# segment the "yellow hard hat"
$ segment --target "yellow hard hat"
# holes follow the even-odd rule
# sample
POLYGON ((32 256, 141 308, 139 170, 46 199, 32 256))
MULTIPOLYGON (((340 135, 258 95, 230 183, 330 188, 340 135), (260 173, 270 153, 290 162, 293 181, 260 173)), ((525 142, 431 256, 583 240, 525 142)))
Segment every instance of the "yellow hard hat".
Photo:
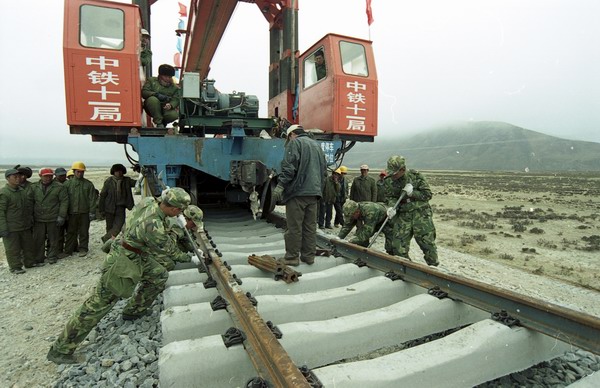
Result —
POLYGON ((72 170, 79 170, 86 171, 86 167, 84 163, 80 161, 76 161, 75 163, 74 161, 71 167, 72 170))
POLYGON ((341 168, 339 168, 335 170, 334 173, 340 174, 341 176, 342 170, 341 172, 341 168))
POLYGON ((346 174, 348 170, 347 167, 342 165, 342 166, 339 167, 339 169, 342 174, 346 174))
POLYGON ((67 175, 66 173, 67 177, 73 176, 74 174, 73 170, 68 170, 67 175))

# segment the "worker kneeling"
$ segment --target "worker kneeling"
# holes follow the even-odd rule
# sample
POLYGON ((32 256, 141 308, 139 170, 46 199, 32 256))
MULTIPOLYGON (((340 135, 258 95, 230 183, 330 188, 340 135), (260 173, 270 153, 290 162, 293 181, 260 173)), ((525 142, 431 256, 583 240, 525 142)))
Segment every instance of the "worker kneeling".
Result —
POLYGON ((166 64, 159 65, 159 73, 158 77, 150 77, 145 83, 142 89, 142 96, 144 99, 144 110, 152 117, 154 125, 158 128, 165 128, 165 125, 178 119, 179 95, 179 88, 173 82, 173 77, 175 74, 175 70, 173 66, 166 64))
MULTIPOLYGON (((374 202, 356 202, 352 200, 347 200, 343 206, 343 211, 345 223, 337 236, 343 240, 356 225, 357 229, 354 236, 349 242, 362 246, 367 247, 371 238, 380 227, 386 218, 386 208, 383 204, 374 202)), ((387 235, 385 227, 383 232, 387 235)))
POLYGON ((96 325, 112 308, 120 298, 131 297, 123 310, 122 319, 133 320, 145 315, 159 293, 163 291, 168 277, 168 271, 155 258, 161 255, 186 255, 180 251, 168 232, 167 217, 177 217, 187 208, 191 201, 190 196, 182 188, 174 188, 164 192, 159 203, 151 198, 136 205, 127 221, 120 245, 113 244, 112 248, 102 266, 102 274, 93 292, 74 313, 50 349, 47 356, 48 360, 60 364, 78 362, 73 355, 76 348, 96 325))

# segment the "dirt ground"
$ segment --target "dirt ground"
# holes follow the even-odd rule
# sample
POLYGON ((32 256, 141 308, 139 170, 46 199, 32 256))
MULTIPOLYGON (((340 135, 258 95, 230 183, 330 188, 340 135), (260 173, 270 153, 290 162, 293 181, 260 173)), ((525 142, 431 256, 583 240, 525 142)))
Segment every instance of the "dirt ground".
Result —
MULTIPOLYGON (((600 317, 600 174, 538 174, 424 171, 434 193, 433 205, 441 265, 438 270, 463 276, 572 308, 600 317)), ((61 260, 56 264, 28 270, 26 274, 16 275, 9 273, 2 243, 0 243, 0 347, 3 351, 0 357, 0 387, 50 387, 58 376, 57 367, 44 359, 48 349, 72 312, 84 299, 99 277, 99 266, 105 256, 100 250, 100 237, 104 232, 104 221, 94 221, 91 226, 90 253, 84 259, 74 256, 61 260)), ((90 170, 85 174, 100 189, 103 181, 108 175, 108 168, 90 170)), ((417 246, 413 244, 411 250, 412 260, 423 262, 417 246)))

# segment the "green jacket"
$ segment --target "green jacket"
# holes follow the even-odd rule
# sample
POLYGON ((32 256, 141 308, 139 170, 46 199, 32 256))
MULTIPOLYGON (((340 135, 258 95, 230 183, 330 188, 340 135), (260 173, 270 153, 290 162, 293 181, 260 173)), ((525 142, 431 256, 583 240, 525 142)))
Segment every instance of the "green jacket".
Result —
POLYGON ((326 177, 322 200, 327 204, 331 204, 335 203, 338 194, 340 190, 340 183, 333 180, 333 176, 326 177))
POLYGON ((360 215, 358 219, 346 219, 343 227, 339 232, 338 237, 344 239, 356 224, 357 230, 354 237, 349 241, 352 243, 363 246, 368 246, 370 239, 380 226, 387 216, 386 212, 386 208, 383 204, 374 202, 361 202, 357 204, 360 211, 360 215))
POLYGON ((129 177, 125 176, 121 179, 120 188, 121 195, 118 195, 118 187, 119 181, 114 176, 110 176, 105 181, 101 191, 98 206, 98 210, 102 213, 116 213, 116 206, 123 206, 130 210, 132 209, 134 205, 133 195, 131 189, 135 187, 136 181, 129 177))
POLYGON ((429 201, 432 197, 431 189, 425 179, 418 171, 410 169, 406 171, 405 175, 399 179, 395 181, 388 177, 386 178, 384 183, 386 206, 390 207, 395 205, 403 189, 407 183, 411 183, 413 186, 413 192, 410 198, 405 197, 401 202, 397 209, 398 213, 408 212, 430 206, 429 201))
POLYGON ((34 208, 34 222, 55 222, 59 216, 65 219, 67 218, 68 206, 69 204, 67 191, 62 184, 56 181, 52 181, 46 188, 45 192, 41 180, 33 185, 32 186, 31 190, 33 194, 34 208))
POLYGON ((63 183, 63 187, 67 190, 69 201, 69 207, 68 214, 96 213, 97 200, 98 196, 93 183, 85 178, 79 178, 75 177, 63 183))
POLYGON ((6 184, 0 191, 0 232, 18 232, 32 228, 33 218, 33 198, 31 190, 22 189, 22 187, 12 188, 6 184))
POLYGON ((356 202, 362 202, 366 201, 371 202, 377 202, 377 186, 375 181, 372 177, 368 176, 363 176, 361 175, 353 180, 351 188, 350 199, 356 202))
MULTIPOLYGON (((158 93, 164 94, 170 97, 170 101, 168 101, 171 105, 173 109, 179 107, 180 100, 179 97, 179 93, 180 89, 174 84, 165 87, 161 85, 157 77, 152 77, 147 79, 142 89, 142 97, 146 99, 158 93)), ((163 105, 168 102, 166 102, 161 104, 163 105)))

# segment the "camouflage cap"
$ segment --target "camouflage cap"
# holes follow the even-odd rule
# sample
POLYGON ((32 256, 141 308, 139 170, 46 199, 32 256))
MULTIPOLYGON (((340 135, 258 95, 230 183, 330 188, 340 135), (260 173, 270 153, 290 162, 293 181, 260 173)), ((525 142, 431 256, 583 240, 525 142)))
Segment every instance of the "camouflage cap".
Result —
POLYGON ((401 169, 406 167, 405 158, 401 156, 397 155, 390 157, 387 162, 387 166, 386 171, 388 175, 393 175, 400 171, 401 169))
POLYGON ((198 228, 203 228, 203 211, 197 206, 193 205, 189 205, 184 211, 183 214, 186 218, 190 219, 195 223, 198 228))
POLYGON ((344 203, 343 208, 343 214, 345 218, 350 218, 354 212, 359 209, 358 203, 352 200, 348 200, 344 203))
POLYGON ((163 191, 161 195, 161 199, 169 205, 183 210, 186 209, 191 202, 191 196, 181 188, 169 188, 163 191))

